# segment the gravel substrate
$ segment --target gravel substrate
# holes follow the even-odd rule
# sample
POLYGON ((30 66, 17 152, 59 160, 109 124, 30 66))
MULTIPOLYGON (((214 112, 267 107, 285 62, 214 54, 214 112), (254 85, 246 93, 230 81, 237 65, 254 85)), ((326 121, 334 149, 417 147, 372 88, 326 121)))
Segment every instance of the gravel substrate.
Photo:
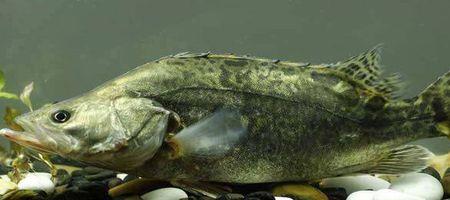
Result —
MULTIPOLYGON (((223 200, 287 200, 291 199, 312 200, 351 200, 378 199, 377 195, 386 200, 392 199, 399 200, 424 199, 439 200, 443 196, 439 192, 439 188, 435 189, 431 188, 435 193, 429 191, 433 184, 443 185, 440 189, 447 193, 446 185, 450 177, 445 177, 441 180, 438 174, 432 169, 425 170, 421 173, 410 174, 396 178, 392 181, 386 178, 367 175, 326 179, 319 183, 310 185, 306 184, 284 184, 280 185, 270 184, 242 185, 226 185, 228 192, 217 193, 213 195, 203 195, 204 193, 185 187, 186 185, 173 184, 162 181, 154 181, 143 179, 130 175, 119 174, 115 172, 94 167, 86 167, 70 173, 63 169, 57 169, 56 178, 52 179, 54 188, 49 192, 48 188, 41 190, 30 190, 18 188, 3 195, 2 199, 16 200, 21 199, 58 200, 141 200, 175 200, 179 199, 194 200, 210 200, 214 199, 223 200), (427 191, 421 192, 420 189, 426 187, 427 191), (291 195, 284 195, 290 191, 291 195), (426 199, 421 193, 425 193, 426 199)), ((46 173, 33 173, 26 176, 46 178, 46 173)), ((44 180, 30 180, 32 182, 43 184, 44 180)), ((29 184, 20 182, 18 186, 29 184)), ((0 171, 9 171, 0 167, 0 171)), ((45 186, 35 185, 39 188, 45 186)))

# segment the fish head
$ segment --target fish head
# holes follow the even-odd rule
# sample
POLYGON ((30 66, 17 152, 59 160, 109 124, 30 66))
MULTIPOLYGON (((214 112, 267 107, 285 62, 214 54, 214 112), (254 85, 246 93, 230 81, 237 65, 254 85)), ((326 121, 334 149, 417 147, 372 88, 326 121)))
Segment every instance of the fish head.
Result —
POLYGON ((160 103, 144 98, 120 97, 111 98, 94 95, 87 95, 43 107, 38 110, 19 116, 14 120, 25 130, 21 132, 4 129, 0 133, 9 139, 32 149, 47 153, 51 153, 101 167, 119 170, 127 170, 141 165, 155 154, 163 142, 166 135, 171 112, 161 107, 160 103))

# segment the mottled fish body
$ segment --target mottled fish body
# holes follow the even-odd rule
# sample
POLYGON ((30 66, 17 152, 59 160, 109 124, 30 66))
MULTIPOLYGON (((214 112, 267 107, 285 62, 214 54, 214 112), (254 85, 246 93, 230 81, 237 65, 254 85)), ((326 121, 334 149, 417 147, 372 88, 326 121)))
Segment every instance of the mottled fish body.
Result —
POLYGON ((330 65, 315 65, 229 55, 203 54, 183 54, 162 58, 139 67, 79 97, 46 107, 18 118, 17 122, 24 127, 27 132, 39 135, 24 134, 20 137, 10 131, 1 132, 6 136, 33 148, 58 154, 97 166, 123 171, 145 177, 168 180, 183 179, 188 180, 239 183, 250 183, 302 181, 360 172, 395 174, 422 170, 432 154, 420 146, 403 144, 422 138, 435 137, 449 134, 450 114, 450 73, 444 75, 416 98, 402 101, 396 97, 398 82, 394 76, 384 78, 378 66, 379 58, 377 47, 367 52, 343 62, 330 65), (36 137, 43 141, 37 144, 36 137))

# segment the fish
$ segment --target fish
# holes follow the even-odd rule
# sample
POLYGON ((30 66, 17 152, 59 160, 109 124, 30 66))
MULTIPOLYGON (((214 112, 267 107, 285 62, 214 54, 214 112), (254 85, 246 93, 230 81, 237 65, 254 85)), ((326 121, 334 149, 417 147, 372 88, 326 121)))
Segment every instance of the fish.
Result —
POLYGON ((381 46, 377 46, 354 57, 331 64, 314 64, 226 54, 200 53, 183 53, 164 57, 140 66, 77 97, 45 106, 39 109, 19 116, 15 120, 25 131, 2 129, 0 135, 29 148, 46 153, 55 154, 91 165, 157 180, 180 180, 243 184, 305 181, 356 173, 399 174, 419 171, 427 167, 434 156, 427 148, 407 143, 420 139, 450 135, 450 72, 446 73, 415 97, 411 98, 401 98, 402 83, 398 75, 385 75, 380 63, 381 46))

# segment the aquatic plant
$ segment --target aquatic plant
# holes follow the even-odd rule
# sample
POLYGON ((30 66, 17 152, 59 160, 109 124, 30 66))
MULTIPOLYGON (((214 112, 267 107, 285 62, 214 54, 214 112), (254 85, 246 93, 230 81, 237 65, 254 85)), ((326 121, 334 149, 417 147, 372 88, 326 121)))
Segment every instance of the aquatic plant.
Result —
POLYGON ((8 92, 1 91, 3 90, 5 86, 5 81, 6 83, 5 79, 4 74, 0 69, 0 98, 13 99, 17 99, 19 98, 16 94, 8 92))
MULTIPOLYGON (((22 179, 24 174, 32 170, 31 160, 30 157, 34 159, 39 160, 46 164, 52 171, 56 171, 55 167, 51 163, 47 155, 43 155, 39 153, 31 152, 27 151, 21 146, 13 142, 10 142, 10 150, 8 151, 0 148, 1 154, 1 158, 2 164, 12 167, 12 170, 8 174, 9 177, 13 182, 18 183, 22 179)), ((0 69, 0 98, 20 100, 30 111, 33 111, 33 107, 31 99, 31 95, 34 88, 34 81, 24 87, 23 91, 18 95, 8 92, 3 92, 2 90, 6 84, 4 73, 0 69)), ((19 131, 23 131, 23 128, 21 126, 14 122, 14 119, 22 113, 17 109, 7 106, 5 109, 5 114, 3 119, 6 125, 13 130, 19 131)))

